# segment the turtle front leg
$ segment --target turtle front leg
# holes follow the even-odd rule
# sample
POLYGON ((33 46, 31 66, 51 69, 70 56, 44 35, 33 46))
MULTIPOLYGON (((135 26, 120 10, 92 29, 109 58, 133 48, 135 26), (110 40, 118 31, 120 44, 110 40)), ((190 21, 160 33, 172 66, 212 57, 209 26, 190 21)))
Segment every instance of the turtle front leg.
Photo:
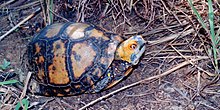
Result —
POLYGON ((130 74, 133 69, 131 66, 125 73, 124 71, 124 74, 128 74, 122 77, 113 78, 115 79, 113 80, 112 81, 105 89, 108 89, 114 86, 124 79, 126 76, 130 74))
POLYGON ((108 86, 109 83, 112 82, 112 81, 114 77, 114 72, 113 68, 109 67, 105 74, 104 73, 104 77, 103 75, 100 80, 95 84, 93 86, 89 91, 91 93, 95 93, 99 92, 108 86))
POLYGON ((117 60, 113 61, 111 65, 107 70, 102 78, 97 83, 93 85, 92 89, 89 90, 89 92, 93 93, 100 92, 100 91, 108 89, 119 83, 119 82, 129 75, 133 69, 130 63, 129 63, 125 61, 120 60, 117 60))

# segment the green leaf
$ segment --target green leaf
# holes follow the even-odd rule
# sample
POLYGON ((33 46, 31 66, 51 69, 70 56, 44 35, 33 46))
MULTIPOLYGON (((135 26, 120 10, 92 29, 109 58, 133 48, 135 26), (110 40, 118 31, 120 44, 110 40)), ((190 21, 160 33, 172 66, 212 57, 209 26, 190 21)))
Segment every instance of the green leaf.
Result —
POLYGON ((20 81, 17 80, 10 80, 6 81, 0 82, 0 85, 5 85, 17 83, 20 81))
POLYGON ((0 69, 3 69, 4 70, 8 68, 8 67, 11 63, 4 59, 3 63, 4 64, 0 65, 0 69))
MULTIPOLYGON (((22 101, 21 101, 23 106, 24 106, 24 110, 28 110, 29 101, 26 99, 22 99, 22 101)), ((15 108, 15 110, 19 110, 21 107, 21 103, 19 102, 18 102, 15 108)))
POLYGON ((208 0, 209 13, 208 14, 209 18, 210 30, 211 38, 213 50, 213 54, 215 65, 216 70, 218 70, 218 66, 217 55, 217 46, 218 40, 215 36, 214 27, 214 13, 212 5, 212 1, 210 0, 208 0))
POLYGON ((216 34, 215 37, 216 39, 217 37, 217 42, 216 43, 218 44, 220 40, 220 35, 219 37, 220 33, 220 26, 219 29, 218 29, 216 34))
POLYGON ((214 44, 215 43, 216 44, 215 34, 214 29, 214 14, 212 5, 212 1, 210 0, 208 0, 209 12, 208 14, 209 18, 210 28, 211 36, 214 44))
POLYGON ((192 0, 188 0, 188 2, 196 16, 197 16, 198 20, 201 24, 204 29, 208 32, 208 30, 201 16, 193 5, 192 0))

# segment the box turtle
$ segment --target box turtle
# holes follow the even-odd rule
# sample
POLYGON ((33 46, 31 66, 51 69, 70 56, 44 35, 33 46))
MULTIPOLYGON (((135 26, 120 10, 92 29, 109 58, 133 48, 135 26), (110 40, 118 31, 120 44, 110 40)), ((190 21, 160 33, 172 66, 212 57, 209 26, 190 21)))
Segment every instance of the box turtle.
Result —
POLYGON ((29 63, 31 67, 34 72, 33 76, 37 83, 33 83, 35 86, 32 85, 32 90, 39 94, 47 96, 65 96, 76 95, 84 93, 95 93, 109 88, 113 86, 129 75, 132 70, 133 66, 139 62, 141 56, 145 50, 145 45, 146 41, 139 35, 133 36, 127 39, 128 40, 123 40, 119 35, 108 32, 96 26, 84 23, 73 23, 70 22, 66 23, 61 23, 50 25, 41 30, 31 41, 28 46, 28 53, 29 63))

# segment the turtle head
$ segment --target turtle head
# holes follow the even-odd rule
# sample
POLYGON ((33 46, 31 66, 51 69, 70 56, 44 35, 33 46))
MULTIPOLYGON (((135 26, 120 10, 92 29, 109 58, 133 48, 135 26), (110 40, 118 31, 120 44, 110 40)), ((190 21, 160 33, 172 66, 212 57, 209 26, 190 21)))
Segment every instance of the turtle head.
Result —
POLYGON ((137 62, 138 64, 140 58, 144 52, 145 50, 145 45, 146 41, 141 37, 143 36, 137 35, 135 36, 133 36, 126 40, 121 43, 117 49, 115 59, 118 60, 123 60, 128 62, 132 64, 133 65, 137 65, 137 62))

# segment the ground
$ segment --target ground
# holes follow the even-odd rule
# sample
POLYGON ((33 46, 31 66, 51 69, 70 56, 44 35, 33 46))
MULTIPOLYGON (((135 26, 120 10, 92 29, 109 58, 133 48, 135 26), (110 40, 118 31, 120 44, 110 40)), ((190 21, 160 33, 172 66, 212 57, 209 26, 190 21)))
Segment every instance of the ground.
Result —
MULTIPOLYGON (((14 109, 17 104, 23 99, 29 100, 29 110, 39 109, 48 110, 79 109, 85 106, 89 103, 101 97, 118 90, 120 91, 100 100, 85 109, 91 110, 95 109, 100 110, 188 110, 216 110, 220 109, 220 85, 218 71, 215 71, 212 48, 212 43, 209 30, 208 9, 208 4, 206 0, 194 0, 193 4, 204 21, 207 30, 202 27, 198 19, 189 4, 188 0, 102 0, 66 0, 54 1, 51 6, 49 0, 34 0, 30 1, 22 0, 17 1, 13 0, 2 0, 0 7, 0 36, 6 33, 12 28, 40 8, 43 8, 40 12, 35 14, 32 18, 27 20, 12 32, 0 40, 0 61, 2 64, 5 59, 11 63, 7 69, 0 70, 1 78, 6 74, 10 74, 7 80, 12 79, 21 79, 25 80, 26 76, 29 71, 27 65, 27 44, 36 33, 45 26, 52 23, 72 21, 70 22, 84 22, 94 24, 109 31, 119 34, 125 39, 132 35, 141 34, 148 43, 146 46, 146 51, 137 67, 128 78, 111 89, 95 94, 84 94, 76 96, 66 97, 48 97, 32 95, 28 93, 22 96, 23 90, 13 85, 2 85, 0 88, 0 109, 14 109), (119 90, 130 85, 136 83, 134 86, 119 90), (46 5, 53 8, 48 9, 46 5)), ((220 8, 219 1, 213 0, 214 18, 214 30, 217 37, 219 36, 220 16, 220 8)))

